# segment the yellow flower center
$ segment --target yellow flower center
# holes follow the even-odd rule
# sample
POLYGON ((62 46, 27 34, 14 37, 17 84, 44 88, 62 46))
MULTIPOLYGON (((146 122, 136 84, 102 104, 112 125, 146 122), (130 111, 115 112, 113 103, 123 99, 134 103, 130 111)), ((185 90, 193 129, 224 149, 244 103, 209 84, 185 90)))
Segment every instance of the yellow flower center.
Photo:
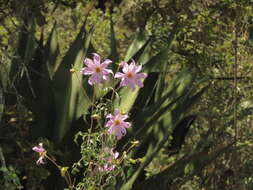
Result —
POLYGON ((42 155, 44 157, 46 155, 46 151, 42 152, 39 152, 39 156, 41 157, 42 155))
POLYGON ((133 78, 133 74, 131 73, 127 73, 127 77, 129 78, 133 78))
POLYGON ((101 73, 101 68, 100 67, 96 67, 95 72, 99 73, 100 71, 101 73))
POLYGON ((115 125, 119 125, 121 122, 119 120, 115 120, 114 123, 115 125))

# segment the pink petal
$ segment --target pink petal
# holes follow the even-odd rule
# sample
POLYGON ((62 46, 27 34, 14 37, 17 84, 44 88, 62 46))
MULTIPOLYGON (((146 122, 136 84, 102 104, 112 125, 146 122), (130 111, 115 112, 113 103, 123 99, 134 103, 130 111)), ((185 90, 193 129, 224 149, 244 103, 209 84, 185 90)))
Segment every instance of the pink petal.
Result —
POLYGON ((126 78, 122 78, 120 85, 121 86, 128 86, 128 85, 130 81, 126 78))
POLYGON ((36 162, 37 165, 44 164, 45 162, 43 160, 44 157, 40 156, 42 157, 39 157, 39 158, 36 162))
POLYGON ((88 58, 87 57, 84 61, 84 64, 88 67, 90 68, 94 67, 94 64, 92 60, 88 58))
POLYGON ((104 68, 106 68, 111 62, 112 64, 112 61, 108 59, 107 59, 100 65, 104 68))
POLYGON ((137 73, 135 76, 135 78, 146 78, 147 76, 147 74, 145 73, 137 73))
POLYGON ((118 126, 115 130, 115 135, 116 135, 118 140, 122 138, 122 136, 126 134, 126 132, 125 128, 119 127, 118 126))
POLYGON ((113 118, 113 115, 111 114, 109 114, 105 117, 108 118, 113 118))
POLYGON ((141 64, 140 66, 135 66, 134 71, 136 73, 140 72, 142 68, 141 64))
POLYGON ((45 149, 41 146, 36 146, 32 148, 32 150, 40 153, 45 152, 45 149))
POLYGON ((129 80, 129 84, 128 84, 131 89, 134 90, 135 90, 135 84, 133 80, 129 80))
POLYGON ((94 72, 91 68, 85 67, 86 68, 82 68, 80 72, 81 74, 86 75, 90 75, 94 73, 94 72))
POLYGON ((113 76, 113 71, 109 69, 103 69, 102 72, 103 74, 107 74, 111 73, 113 76))
POLYGON ((92 85, 93 84, 99 84, 101 81, 101 74, 99 73, 95 73, 89 78, 88 83, 92 85))
POLYGON ((122 121, 126 120, 129 116, 127 114, 123 114, 121 118, 122 121))
POLYGON ((119 64, 120 67, 124 67, 127 63, 128 62, 124 62, 124 61, 119 64))
POLYGON ((94 55, 93 58, 95 64, 100 64, 100 62, 101 60, 99 55, 95 53, 92 54, 94 55))
POLYGON ((117 78, 122 78, 126 75, 120 72, 117 72, 114 77, 117 78))
POLYGON ((126 63, 125 62, 123 69, 121 70, 125 73, 127 73, 130 69, 128 64, 126 63))
POLYGON ((136 61, 135 63, 134 59, 131 59, 132 63, 131 61, 131 64, 136 65, 136 61))
POLYGON ((122 127, 126 128, 130 128, 131 126, 132 125, 128 122, 123 122, 122 125, 122 127))
POLYGON ((129 71, 134 71, 135 69, 135 62, 133 62, 129 65, 128 70, 129 71))
POLYGON ((136 85, 140 87, 141 89, 143 86, 143 84, 140 80, 136 79, 134 81, 136 85))
POLYGON ((112 126, 114 122, 111 120, 110 120, 106 123, 105 127, 111 127, 112 126))

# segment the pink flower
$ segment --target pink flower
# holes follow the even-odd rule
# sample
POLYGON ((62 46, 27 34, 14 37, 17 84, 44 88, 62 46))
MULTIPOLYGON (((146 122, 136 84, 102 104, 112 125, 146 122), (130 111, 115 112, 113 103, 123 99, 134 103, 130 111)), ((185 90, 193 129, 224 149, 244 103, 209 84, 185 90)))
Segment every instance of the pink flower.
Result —
POLYGON ((107 81, 109 78, 109 76, 108 76, 110 73, 113 74, 112 70, 108 69, 106 69, 109 64, 113 62, 107 58, 104 62, 100 63, 101 61, 100 57, 98 54, 94 53, 93 60, 86 58, 84 61, 84 63, 87 67, 82 68, 80 72, 84 75, 91 75, 88 80, 88 82, 90 85, 99 84, 103 82, 103 81, 107 81))
POLYGON ((119 72, 118 71, 115 75, 115 79, 116 78, 122 79, 121 80, 120 86, 128 86, 133 90, 135 90, 135 85, 139 86, 141 89, 143 86, 143 84, 140 79, 144 79, 148 76, 147 75, 146 73, 138 73, 141 71, 142 67, 143 66, 136 66, 135 62, 133 59, 132 62, 129 66, 126 62, 122 62, 121 65, 122 67, 123 65, 123 70, 122 68, 123 73, 119 72))
POLYGON ((105 117, 110 120, 108 120, 105 126, 109 128, 108 131, 109 134, 114 134, 116 135, 118 140, 122 138, 122 136, 126 134, 126 128, 128 128, 132 125, 128 122, 123 121, 125 120, 129 117, 128 116, 127 114, 121 114, 119 110, 117 108, 114 112, 114 116, 113 114, 109 114, 105 117))
POLYGON ((46 154, 46 150, 43 148, 43 144, 41 143, 39 143, 39 145, 32 148, 33 151, 38 152, 40 157, 38 157, 40 158, 36 161, 37 165, 44 164, 45 163, 43 159, 44 159, 46 154))
POLYGON ((107 147, 103 149, 103 154, 104 154, 102 158, 102 159, 106 161, 106 164, 102 167, 97 168, 100 170, 98 171, 110 171, 114 170, 114 169, 116 165, 114 163, 117 158, 118 158, 119 154, 116 150, 116 152, 113 152, 113 148, 109 148, 107 147))

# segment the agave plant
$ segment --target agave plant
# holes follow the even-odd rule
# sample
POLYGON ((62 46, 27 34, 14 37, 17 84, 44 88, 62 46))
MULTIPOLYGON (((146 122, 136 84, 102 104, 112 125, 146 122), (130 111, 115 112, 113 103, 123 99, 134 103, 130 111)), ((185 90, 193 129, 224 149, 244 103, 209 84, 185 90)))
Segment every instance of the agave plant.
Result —
MULTIPOLYGON (((227 150, 230 146, 225 146, 208 154, 204 154, 206 150, 198 150, 193 154, 182 160, 178 161, 171 166, 147 180, 139 179, 145 174, 145 169, 162 149, 168 147, 175 152, 179 151, 184 141, 186 135, 192 123, 197 116, 188 113, 189 111, 198 101, 207 88, 201 79, 196 78, 196 70, 186 67, 176 74, 171 81, 166 81, 170 47, 177 30, 173 30, 168 42, 168 46, 163 48, 155 55, 151 54, 151 44, 152 40, 143 29, 139 29, 133 42, 129 47, 124 60, 128 61, 132 59, 142 66, 148 75, 144 82, 144 88, 132 90, 127 88, 122 88, 119 92, 120 99, 115 97, 113 105, 123 111, 131 113, 133 126, 131 131, 118 143, 117 150, 122 152, 130 142, 137 139, 140 143, 140 146, 130 152, 129 157, 142 160, 137 166, 131 169, 132 176, 127 174, 129 168, 126 163, 123 167, 125 174, 123 178, 119 178, 116 189, 128 190, 133 189, 167 189, 174 178, 185 175, 185 167, 192 166, 188 176, 192 176, 197 173, 204 167, 212 161, 221 153, 227 150), (203 155, 200 160, 199 154, 203 155)), ((61 61, 58 59, 59 55, 59 45, 57 39, 57 24, 53 27, 46 44, 43 44, 43 35, 37 41, 33 32, 28 33, 24 30, 20 34, 20 41, 17 53, 17 57, 13 60, 10 75, 11 81, 14 81, 14 85, 19 94, 23 96, 26 104, 29 108, 34 113, 35 121, 32 132, 33 138, 44 137, 50 139, 59 145, 71 129, 72 123, 86 114, 88 114, 92 103, 90 101, 93 91, 89 89, 87 81, 81 77, 81 73, 71 74, 70 69, 81 70, 83 59, 90 53, 95 51, 91 43, 91 38, 93 29, 86 31, 84 22, 78 35, 61 61)), ((111 57, 114 62, 118 62, 118 55, 112 20, 111 21, 111 57)), ((111 92, 107 91, 95 97, 98 99, 111 92)), ((35 24, 32 22, 31 27, 34 31, 35 24)), ((112 67, 116 69, 117 65, 112 67)))

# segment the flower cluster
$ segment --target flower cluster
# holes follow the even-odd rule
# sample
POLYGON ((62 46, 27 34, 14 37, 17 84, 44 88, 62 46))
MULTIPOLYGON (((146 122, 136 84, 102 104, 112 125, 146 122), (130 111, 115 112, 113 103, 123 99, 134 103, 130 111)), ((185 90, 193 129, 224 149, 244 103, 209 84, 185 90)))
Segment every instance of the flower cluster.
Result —
POLYGON ((46 155, 46 151, 43 147, 43 144, 41 143, 39 143, 39 145, 32 148, 32 150, 39 153, 39 159, 36 161, 37 165, 44 164, 45 164, 44 159, 46 155))
MULTIPOLYGON (((135 90, 136 86, 142 88, 143 86, 142 80, 148 77, 146 73, 141 72, 142 66, 137 66, 133 59, 129 65, 127 62, 122 62, 120 65, 122 71, 117 72, 114 74, 112 70, 107 67, 113 62, 108 59, 101 61, 99 54, 93 53, 93 59, 86 58, 84 61, 85 67, 82 68, 80 72, 84 75, 89 75, 88 83, 91 85, 101 84, 109 80, 111 74, 116 79, 120 79, 120 87, 128 86, 131 90, 135 90)), ((105 128, 107 129, 107 134, 110 135, 116 136, 116 139, 119 140, 127 133, 126 129, 131 128, 131 123, 126 121, 129 117, 127 113, 122 113, 119 109, 115 109, 113 113, 110 113, 105 116, 106 118, 105 128)), ((104 161, 106 163, 97 165, 98 171, 106 172, 114 170, 119 156, 119 153, 112 148, 103 145, 101 149, 101 155, 99 156, 100 160, 104 161)), ((55 164, 59 167, 50 157, 46 155, 46 151, 43 147, 43 143, 39 143, 39 145, 32 148, 32 150, 39 153, 39 158, 36 163, 39 165, 45 163, 44 159, 46 158, 55 164)), ((74 72, 74 70, 71 69, 71 72, 74 72)))
POLYGON ((113 148, 111 148, 105 147, 103 150, 103 157, 101 159, 106 161, 106 164, 102 167, 98 167, 99 171, 110 171, 115 170, 113 169, 117 166, 114 163, 118 157, 119 155, 120 154, 116 151, 117 152, 113 152, 113 148))
MULTIPOLYGON (((109 80, 109 74, 110 74, 114 75, 111 69, 107 69, 108 65, 113 62, 112 61, 108 59, 101 63, 101 59, 99 55, 95 53, 93 55, 93 60, 86 58, 84 61, 84 65, 85 63, 86 67, 82 68, 80 72, 84 75, 91 75, 88 80, 89 85, 100 84, 109 80)), ((126 63, 128 62, 123 62, 119 65, 122 66, 122 72, 117 72, 114 77, 114 78, 119 79, 121 80, 120 84, 121 88, 123 86, 128 86, 133 90, 135 90, 135 86, 142 88, 143 86, 141 79, 145 79, 148 75, 145 73, 140 73, 142 66, 137 66, 134 60, 129 64, 126 63)))
MULTIPOLYGON (((121 113, 118 109, 115 109, 114 113, 112 114, 108 114, 106 117, 108 120, 105 125, 106 128, 108 128, 107 132, 111 135, 116 135, 118 141, 119 140, 126 134, 126 128, 132 127, 130 123, 125 121, 129 116, 126 114, 121 113)), ((103 149, 103 153, 107 155, 103 155, 102 160, 105 160, 106 162, 107 163, 103 166, 98 168, 100 172, 101 171, 110 171, 114 170, 115 166, 116 159, 118 158, 119 154, 118 152, 113 152, 113 150, 115 149, 106 147, 103 149)))

